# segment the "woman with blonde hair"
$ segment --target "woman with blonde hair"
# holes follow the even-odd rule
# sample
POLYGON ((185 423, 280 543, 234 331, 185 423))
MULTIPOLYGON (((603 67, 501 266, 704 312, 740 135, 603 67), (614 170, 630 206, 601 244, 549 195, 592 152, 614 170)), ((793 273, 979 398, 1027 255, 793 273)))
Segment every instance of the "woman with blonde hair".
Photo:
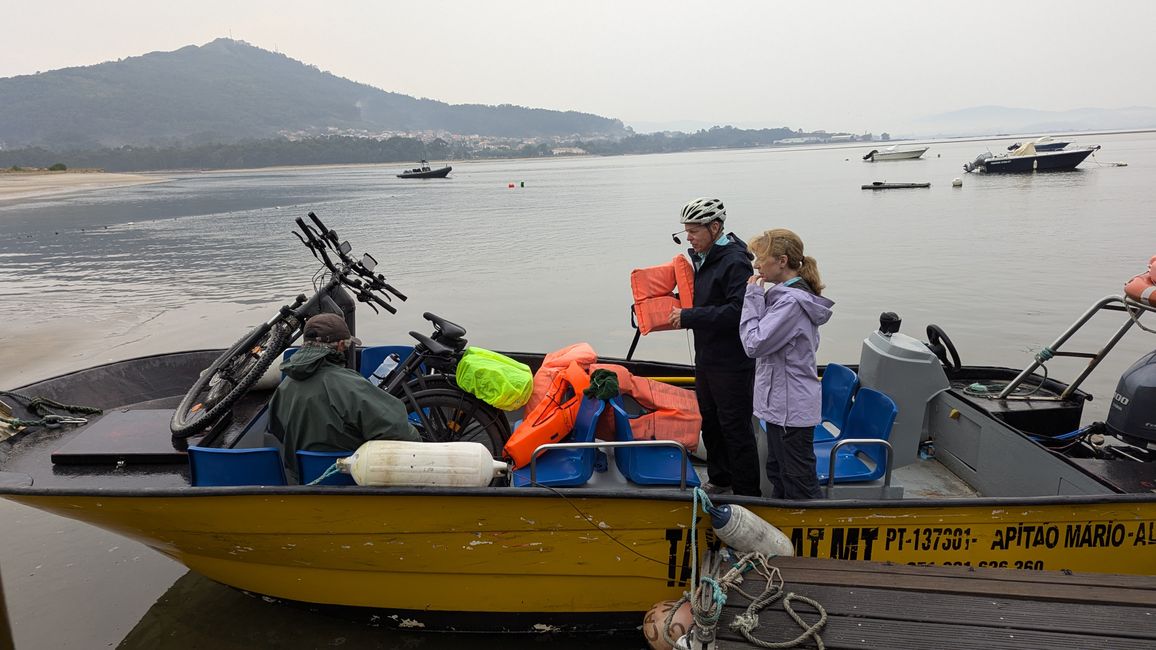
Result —
POLYGON ((817 478, 813 446, 813 429, 820 423, 821 395, 817 376, 816 353, 819 343, 818 327, 831 319, 833 302, 821 296, 823 286, 815 259, 804 255, 803 241, 788 229, 772 229, 754 237, 748 247, 754 256, 756 273, 748 280, 740 322, 740 337, 747 355, 756 360, 753 413, 766 423, 768 445, 767 474, 773 488, 772 498, 796 499, 822 498, 817 478))

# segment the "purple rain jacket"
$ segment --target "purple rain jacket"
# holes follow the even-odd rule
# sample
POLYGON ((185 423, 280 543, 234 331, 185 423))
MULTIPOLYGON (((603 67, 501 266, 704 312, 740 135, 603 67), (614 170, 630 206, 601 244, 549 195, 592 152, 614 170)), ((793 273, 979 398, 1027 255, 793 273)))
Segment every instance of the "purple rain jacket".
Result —
POLYGON ((801 282, 793 286, 776 285, 768 290, 753 284, 746 287, 740 322, 740 338, 747 355, 756 360, 754 392, 754 415, 767 422, 787 427, 809 427, 819 424, 821 419, 821 385, 817 375, 816 353, 819 343, 818 327, 831 319, 833 302, 800 287, 801 282))

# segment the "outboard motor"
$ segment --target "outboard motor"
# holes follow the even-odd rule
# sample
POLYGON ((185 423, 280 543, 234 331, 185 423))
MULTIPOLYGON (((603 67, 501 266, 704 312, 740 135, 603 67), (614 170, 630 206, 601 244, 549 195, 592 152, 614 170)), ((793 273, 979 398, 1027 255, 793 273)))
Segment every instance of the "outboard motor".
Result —
POLYGON ((1141 358, 1122 375, 1112 399, 1105 424, 1109 432, 1126 442, 1142 447, 1156 447, 1156 350, 1141 358))
POLYGON ((984 153, 976 157, 974 161, 967 163, 963 165, 965 172, 971 172, 983 169, 983 163, 990 157, 990 153, 984 153))
POLYGON ((878 151, 877 149, 874 149, 868 153, 861 158, 865 161, 871 160, 873 157, 878 151))

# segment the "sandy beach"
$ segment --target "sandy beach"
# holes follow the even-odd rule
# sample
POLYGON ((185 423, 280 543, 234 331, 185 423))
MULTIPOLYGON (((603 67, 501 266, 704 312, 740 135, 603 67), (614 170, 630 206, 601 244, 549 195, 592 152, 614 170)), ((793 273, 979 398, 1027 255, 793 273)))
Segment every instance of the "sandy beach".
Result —
POLYGON ((93 172, 38 172, 0 172, 0 201, 11 201, 99 189, 157 183, 170 180, 166 177, 140 174, 93 172))

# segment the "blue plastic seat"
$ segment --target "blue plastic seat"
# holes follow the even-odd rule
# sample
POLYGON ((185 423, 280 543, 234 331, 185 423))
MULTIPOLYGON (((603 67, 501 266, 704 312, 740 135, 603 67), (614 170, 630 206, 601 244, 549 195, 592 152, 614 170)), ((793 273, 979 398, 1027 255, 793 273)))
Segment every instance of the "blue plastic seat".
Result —
MULTIPOLYGON (((313 451, 297 450, 296 455, 301 485, 307 485, 327 471, 337 459, 349 457, 354 452, 346 451, 313 451)), ((355 485, 356 483, 350 474, 338 473, 329 476, 317 485, 355 485)))
MULTIPOLYGON (((584 449, 551 449, 540 454, 535 462, 535 474, 534 479, 539 486, 572 487, 587 484, 593 473, 598 449, 592 448, 584 449)), ((596 425, 605 408, 605 401, 584 397, 579 407, 573 431, 560 442, 592 442, 595 438, 596 425)), ((530 466, 514 470, 511 484, 516 487, 530 486, 530 466)))
MULTIPOLYGON (((686 486, 699 486, 700 481, 690 461, 678 450, 672 447, 640 447, 636 448, 618 447, 614 450, 615 461, 617 468, 629 481, 642 485, 679 485, 683 463, 686 464, 686 486)), ((610 399, 610 404, 614 412, 616 441, 634 441, 629 417, 619 396, 610 399)))
MULTIPOLYGON (((886 394, 867 388, 860 388, 857 393, 852 408, 839 438, 843 439, 888 440, 898 411, 894 402, 886 394)), ((886 471, 886 450, 882 445, 870 444, 858 445, 853 443, 844 445, 837 452, 835 471, 835 483, 869 482, 882 478, 886 471), (872 461, 873 467, 866 463, 864 459, 872 461)), ((828 482, 831 453, 838 440, 814 444, 816 456, 816 470, 820 483, 828 482)))
POLYGON ((831 423, 837 430, 842 431, 852 406, 852 399, 859 386, 859 379, 855 372, 844 366, 832 363, 827 365, 821 378, 821 423, 814 428, 814 439, 815 443, 830 441, 837 437, 826 428, 823 423, 831 423))
POLYGON ((261 485, 272 486, 287 485, 279 449, 272 447, 230 449, 191 446, 188 449, 192 485, 201 487, 261 485))

